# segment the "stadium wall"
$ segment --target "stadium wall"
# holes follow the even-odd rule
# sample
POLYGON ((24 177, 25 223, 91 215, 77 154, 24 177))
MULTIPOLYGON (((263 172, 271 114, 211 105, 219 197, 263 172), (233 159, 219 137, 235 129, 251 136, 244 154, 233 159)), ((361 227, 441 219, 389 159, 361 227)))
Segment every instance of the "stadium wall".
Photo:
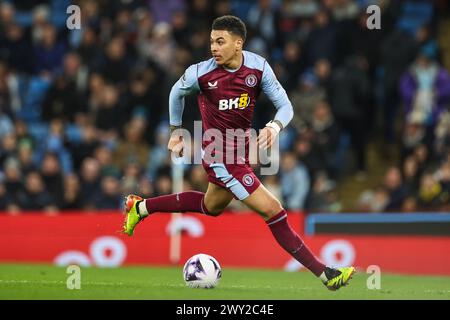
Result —
MULTIPOLYGON (((31 262, 50 263, 59 265, 78 264, 84 266, 114 267, 124 265, 169 265, 169 241, 171 233, 182 231, 181 256, 180 265, 192 255, 199 253, 207 253, 216 257, 223 266, 250 267, 284 269, 290 271, 300 270, 304 268, 282 250, 274 240, 263 220, 253 213, 224 213, 220 218, 189 214, 185 214, 178 220, 172 221, 170 215, 158 214, 150 217, 137 228, 134 237, 128 237, 120 233, 123 216, 116 212, 105 212, 99 213, 67 213, 51 216, 40 213, 21 214, 16 216, 0 214, 0 262, 27 263, 31 262)), ((354 264, 363 272, 371 265, 379 266, 382 272, 389 272, 411 274, 450 275, 450 236, 372 235, 326 234, 303 235, 305 242, 326 264, 337 266, 354 264)), ((290 213, 289 219, 295 230, 303 230, 305 223, 303 214, 290 213)))

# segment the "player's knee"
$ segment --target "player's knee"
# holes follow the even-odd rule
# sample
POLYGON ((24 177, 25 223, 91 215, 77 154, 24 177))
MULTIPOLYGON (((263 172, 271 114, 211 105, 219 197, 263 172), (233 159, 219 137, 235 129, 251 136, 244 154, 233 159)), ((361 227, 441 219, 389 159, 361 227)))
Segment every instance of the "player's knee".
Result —
POLYGON ((270 203, 270 205, 264 210, 263 215, 264 213, 265 217, 270 219, 272 217, 276 215, 282 211, 283 209, 283 208, 279 200, 275 200, 270 203))
POLYGON ((208 214, 213 217, 217 217, 223 213, 223 210, 215 210, 217 211, 213 211, 208 214))
POLYGON ((224 210, 224 208, 220 206, 215 205, 217 206, 212 205, 209 206, 205 204, 204 208, 204 212, 206 215, 216 217, 222 214, 224 210))
POLYGON ((223 213, 224 209, 222 208, 214 208, 212 209, 208 209, 207 211, 207 215, 215 217, 217 217, 223 213))

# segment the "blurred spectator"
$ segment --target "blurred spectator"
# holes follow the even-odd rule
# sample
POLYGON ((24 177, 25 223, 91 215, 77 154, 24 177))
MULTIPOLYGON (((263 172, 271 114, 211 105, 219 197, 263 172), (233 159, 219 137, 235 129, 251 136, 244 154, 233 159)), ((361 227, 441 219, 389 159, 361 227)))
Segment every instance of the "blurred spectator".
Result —
POLYGON ((148 124, 145 136, 150 142, 155 140, 154 132, 161 120, 163 109, 161 108, 162 102, 159 95, 154 93, 162 91, 161 85, 158 80, 159 76, 156 69, 149 68, 144 71, 137 71, 131 74, 131 79, 126 97, 126 109, 133 114, 133 116, 146 118, 148 124))
POLYGON ((405 159, 403 166, 402 177, 403 175, 403 182, 405 189, 405 193, 409 196, 414 197, 418 191, 419 183, 419 168, 418 163, 415 157, 412 155, 405 159))
POLYGON ((426 172, 421 178, 419 190, 419 203, 421 207, 425 208, 435 208, 447 202, 449 198, 449 193, 443 189, 440 183, 435 178, 431 172, 426 172))
POLYGON ((313 181, 316 173, 322 169, 320 162, 320 156, 313 147, 312 137, 311 136, 311 132, 307 130, 307 134, 299 136, 295 142, 294 147, 294 151, 297 158, 300 161, 307 167, 308 173, 312 178, 313 181))
POLYGON ((383 109, 383 129, 385 142, 390 143, 395 143, 395 138, 394 125, 400 100, 398 86, 402 75, 414 58, 417 46, 416 40, 402 30, 394 30, 390 33, 382 40, 380 51, 380 60, 383 73, 382 84, 384 96, 383 109))
POLYGON ((95 207, 95 200, 100 192, 100 177, 99 173, 100 171, 100 167, 98 161, 90 157, 88 157, 83 160, 80 172, 81 188, 82 191, 83 207, 95 207))
POLYGON ((11 202, 11 197, 8 193, 5 186, 3 179, 4 178, 0 178, 0 212, 5 211, 7 210, 11 202))
POLYGON ((424 125, 422 116, 418 113, 414 112, 408 115, 408 117, 406 121, 405 126, 403 130, 402 141, 402 160, 407 156, 412 153, 415 148, 424 143, 426 143, 426 130, 424 125))
POLYGON ((349 0, 338 0, 340 1, 335 1, 332 12, 334 17, 337 21, 351 19, 357 18, 356 17, 358 13, 358 7, 355 1, 349 0))
POLYGON ((298 82, 298 89, 291 93, 291 100, 294 110, 294 116, 292 124, 295 126, 298 131, 302 131, 307 124, 312 122, 313 115, 316 104, 325 99, 326 95, 325 90, 319 86, 318 87, 317 79, 312 72, 304 72, 301 76, 298 82))
POLYGON ((443 191, 444 192, 450 195, 450 162, 446 162, 438 169, 434 175, 436 180, 441 184, 443 191))
POLYGON ((17 159, 18 158, 20 165, 21 172, 26 175, 27 174, 31 171, 36 171, 37 169, 33 157, 33 150, 29 144, 25 143, 22 143, 18 145, 17 159))
POLYGON ((96 147, 93 153, 94 157, 98 162, 100 167, 100 175, 103 176, 108 175, 119 176, 120 174, 120 169, 116 166, 114 165, 113 160, 113 153, 111 149, 107 145, 103 144, 101 144, 96 147))
POLYGON ((286 208, 291 210, 304 209, 305 207, 305 203, 310 187, 310 181, 307 169, 303 164, 298 162, 293 153, 288 152, 282 155, 281 164, 281 172, 280 170, 281 178, 281 188, 284 201, 286 208))
POLYGON ((61 163, 62 169, 64 173, 71 172, 73 167, 72 157, 67 146, 67 138, 65 132, 65 126, 63 121, 58 118, 52 119, 49 127, 49 131, 47 135, 41 145, 39 145, 36 151, 36 158, 38 162, 42 161, 42 160, 47 152, 51 152, 56 154, 59 159, 61 163))
POLYGON ((338 201, 335 187, 336 189, 336 183, 328 178, 325 172, 317 175, 312 187, 312 188, 308 203, 309 203, 308 207, 309 211, 316 212, 340 212, 342 208, 342 204, 338 201))
MULTIPOLYGON (((378 2, 378 5, 382 12, 382 29, 370 29, 367 27, 370 22, 371 14, 367 13, 365 9, 368 5, 363 6, 358 18, 354 22, 346 23, 340 31, 339 34, 339 40, 337 46, 339 55, 338 60, 341 61, 343 57, 352 54, 362 55, 367 59, 369 67, 369 73, 371 77, 376 77, 377 68, 379 67, 380 59, 380 50, 374 50, 374 48, 380 48, 381 43, 384 34, 390 34, 384 30, 389 30, 388 23, 387 12, 383 10, 383 0, 378 2)), ((368 1, 373 3, 373 1, 368 1)))
POLYGON ((149 5, 149 9, 153 12, 154 18, 156 22, 164 22, 168 23, 174 12, 181 11, 185 11, 185 2, 182 0, 152 0, 148 1, 149 5))
POLYGON ((71 141, 69 147, 72 155, 74 168, 77 170, 80 168, 81 164, 86 157, 92 156, 94 152, 99 145, 100 144, 98 135, 97 130, 93 125, 93 124, 88 121, 79 128, 79 140, 75 141, 71 141))
POLYGON ((47 93, 43 103, 42 117, 46 121, 50 121, 56 117, 63 119, 66 121, 73 121, 75 113, 82 111, 81 103, 79 100, 79 93, 77 93, 75 83, 71 82, 68 78, 63 75, 56 78, 54 83, 47 93))
POLYGON ((387 171, 384 178, 384 187, 388 193, 389 199, 384 211, 392 211, 399 210, 401 207, 406 195, 405 189, 403 185, 402 177, 400 169, 396 167, 390 167, 387 171))
POLYGON ((34 150, 35 146, 35 138, 30 134, 28 130, 28 126, 25 121, 18 119, 17 119, 14 124, 15 130, 15 134, 17 139, 17 143, 20 147, 22 145, 26 145, 28 146, 34 150))
POLYGON ((103 88, 98 106, 96 110, 92 110, 92 114, 95 120, 94 121, 95 127, 99 129, 100 139, 107 140, 111 139, 115 139, 118 134, 118 128, 121 128, 124 123, 125 114, 120 99, 118 88, 112 85, 105 85, 103 88))
POLYGON ((39 37, 39 40, 35 44, 33 49, 34 61, 34 72, 39 75, 45 75, 50 76, 54 73, 61 70, 62 67, 63 57, 67 49, 65 44, 59 40, 56 28, 52 24, 46 23, 42 28, 42 33, 39 37))
POLYGON ((414 149, 413 153, 418 162, 419 168, 419 175, 422 175, 428 166, 430 158, 430 156, 428 147, 424 144, 420 144, 414 149))
POLYGON ((158 175, 156 180, 155 183, 155 196, 167 195, 172 193, 172 180, 170 176, 166 174, 161 174, 163 175, 158 175))
POLYGON ((128 80, 126 76, 130 67, 130 63, 127 54, 126 46, 123 37, 117 36, 110 40, 107 45, 104 53, 104 57, 100 61, 100 65, 98 70, 101 75, 106 79, 110 81, 116 85, 122 85, 128 80))
POLYGON ((32 171, 25 176, 24 190, 19 193, 18 200, 18 204, 21 209, 29 211, 35 211, 40 210, 49 211, 57 211, 57 205, 55 199, 47 190, 43 180, 40 174, 36 171, 32 171))
MULTIPOLYGON (((286 81, 283 86, 287 92, 289 92, 294 89, 297 85, 300 73, 301 75, 305 69, 305 63, 302 57, 302 50, 301 45, 296 41, 293 40, 286 42, 283 48, 283 66, 286 73, 286 81)), ((308 78, 309 81, 312 78, 308 78)))
POLYGON ((73 52, 67 54, 64 56, 62 73, 55 77, 53 84, 48 91, 42 103, 42 116, 45 121, 49 121, 56 117, 61 118, 67 121, 73 122, 75 118, 75 113, 86 112, 86 107, 82 102, 83 94, 87 84, 87 75, 86 71, 81 65, 81 61, 79 55, 73 52))
POLYGON ((337 29, 330 23, 329 13, 325 10, 321 10, 314 16, 314 29, 309 34, 305 44, 306 52, 305 57, 308 65, 313 65, 320 59, 325 59, 329 61, 333 64, 336 62, 337 29))
POLYGON ((82 209, 83 205, 83 201, 82 197, 80 181, 76 174, 69 174, 64 177, 64 194, 62 199, 61 210, 77 210, 82 209))
POLYGON ((231 4, 229 0, 218 0, 214 2, 213 7, 214 16, 216 17, 226 15, 232 14, 231 9, 231 4))
POLYGON ((189 43, 189 38, 192 31, 191 26, 188 21, 188 17, 186 12, 181 10, 173 13, 171 18, 172 34, 174 39, 176 43, 183 47, 188 47, 189 43))
POLYGON ((145 177, 142 177, 140 180, 138 187, 138 194, 142 196, 144 199, 149 198, 154 196, 154 191, 153 186, 150 180, 145 177))
POLYGON ((174 53, 176 49, 176 45, 172 37, 172 33, 171 26, 167 23, 162 22, 155 25, 150 40, 143 43, 140 49, 140 55, 146 57, 157 64, 158 67, 167 72, 169 72, 174 57, 174 53))
POLYGON ((13 110, 11 101, 12 99, 10 90, 8 82, 9 82, 9 71, 7 65, 0 61, 0 126, 0 139, 7 133, 12 131, 12 127, 11 118, 13 115, 13 110))
POLYGON ((333 75, 331 101, 332 109, 337 121, 342 129, 350 135, 352 144, 356 155, 356 162, 358 173, 365 173, 366 169, 366 144, 369 133, 369 123, 367 116, 369 113, 368 97, 370 96, 370 82, 366 73, 367 67, 367 62, 362 56, 355 56, 348 59, 344 65, 337 68, 333 75))
POLYGON ((98 42, 98 35, 93 27, 85 26, 83 30, 83 34, 82 35, 80 44, 76 48, 76 50, 79 55, 81 59, 88 68, 89 70, 93 70, 100 62, 101 56, 101 47, 98 42))
POLYGON ((257 3, 253 4, 248 13, 248 27, 253 30, 256 34, 262 38, 268 47, 272 47, 275 42, 276 38, 275 17, 275 13, 273 4, 271 0, 258 0, 257 3))
POLYGON ((443 160, 450 149, 450 112, 446 110, 441 116, 435 130, 435 136, 434 151, 436 159, 443 160))
POLYGON ((120 184, 118 179, 114 176, 106 176, 101 179, 101 190, 99 194, 98 198, 95 199, 95 205, 97 209, 117 209, 121 208, 123 200, 120 190, 120 184))
MULTIPOLYGON (((97 1, 83 1, 80 3, 81 11, 82 13, 83 11, 83 17, 82 21, 81 21, 83 25, 82 30, 86 30, 86 27, 89 26, 96 29, 101 28, 100 23, 101 25, 101 20, 100 22, 102 12, 100 11, 101 9, 101 3, 97 1)), ((114 1, 113 4, 114 6, 114 1)))
POLYGON ((4 32, 6 27, 12 24, 15 20, 15 16, 16 12, 15 13, 15 8, 12 3, 7 2, 3 2, 1 3, 0 4, 0 32, 4 32))
POLYGON ((114 164, 120 168, 124 168, 128 164, 134 162, 141 168, 145 168, 147 164, 149 146, 145 142, 143 138, 143 134, 145 129, 146 124, 144 119, 140 118, 133 118, 125 127, 125 136, 123 141, 119 142, 118 146, 114 153, 114 164))
POLYGON ((209 29, 199 29, 195 31, 194 31, 190 38, 189 46, 193 61, 198 61, 200 60, 208 54, 209 54, 208 50, 208 46, 210 34, 208 30, 209 29))
MULTIPOLYGON (((13 22, 8 24, 4 25, 4 37, 0 36, 0 59, 5 60, 7 64, 13 71, 18 72, 30 73, 32 70, 31 42, 23 27, 13 22)), ((6 2, 2 2, 2 7, 6 2)))
POLYGON ((14 133, 13 132, 13 123, 10 118, 6 114, 2 113, 1 108, 0 110, 0 140, 4 140, 3 139, 6 135, 14 133))
POLYGON ((331 94, 331 77, 332 71, 330 61, 326 59, 320 59, 318 60, 317 60, 314 66, 314 73, 317 80, 317 82, 318 86, 319 86, 325 90, 325 94, 328 100, 331 94))
MULTIPOLYGON (((28 9, 31 14, 32 23, 31 27, 32 39, 33 43, 36 43, 42 41, 44 34, 44 29, 48 26, 51 13, 49 8, 45 1, 38 1, 37 5, 31 7, 26 9, 22 7, 22 10, 26 10, 28 9)), ((21 6, 16 4, 16 7, 20 8, 21 6)))
POLYGON ((4 171, 4 185, 8 193, 11 197, 12 202, 16 203, 20 192, 22 191, 22 174, 19 162, 15 158, 11 157, 6 160, 3 165, 4 171))
POLYGON ((3 138, 0 142, 0 164, 4 164, 4 162, 7 158, 11 157, 15 157, 17 149, 17 139, 14 133, 11 133, 7 135, 3 137, 3 138))
POLYGON ((138 190, 139 181, 139 177, 142 175, 141 172, 142 171, 138 164, 135 162, 130 162, 124 167, 123 174, 120 184, 121 193, 125 195, 128 194, 136 194, 138 190))
POLYGON ((299 18, 294 14, 293 9, 294 1, 290 0, 288 1, 281 1, 280 6, 276 14, 276 28, 280 37, 277 40, 277 45, 282 46, 288 41, 297 38, 297 33, 300 29, 299 27, 300 23, 299 18))
POLYGON ((212 9, 208 0, 191 0, 193 1, 188 1, 189 7, 188 11, 189 15, 193 28, 197 31, 209 27, 213 19, 212 9))
POLYGON ((64 190, 63 179, 63 175, 60 163, 58 158, 56 154, 50 152, 45 154, 43 159, 41 165, 40 171, 47 191, 53 196, 55 200, 55 204, 59 207, 61 207, 61 199, 63 199, 64 190))
MULTIPOLYGON (((435 62, 436 48, 432 45, 428 45, 421 50, 416 60, 407 73, 402 78, 400 84, 401 92, 406 116, 414 113, 418 113, 422 119, 422 123, 427 129, 427 135, 434 135, 434 128, 441 114, 446 108, 448 103, 450 103, 450 75, 445 69, 435 62)), ((428 139, 428 141, 433 141, 433 139, 428 139)))
POLYGON ((156 130, 156 142, 155 146, 151 150, 148 156, 148 163, 146 166, 148 175, 150 179, 155 180, 156 178, 156 174, 160 168, 166 165, 170 155, 168 154, 167 149, 167 142, 169 139, 169 131, 168 127, 166 123, 162 123, 156 130))
POLYGON ((88 112, 93 116, 97 111, 99 107, 100 103, 102 103, 103 95, 103 91, 106 85, 105 79, 98 73, 92 73, 89 78, 89 87, 88 91, 89 91, 87 102, 88 108, 88 112))
POLYGON ((408 196, 404 201, 402 205, 402 212, 408 213, 418 211, 419 208, 418 207, 417 198, 414 196, 408 196))
POLYGON ((320 166, 325 169, 328 175, 333 178, 337 177, 338 166, 339 164, 337 157, 337 151, 339 147, 340 130, 334 118, 329 105, 325 101, 320 101, 315 106, 313 117, 311 122, 311 126, 313 134, 313 140, 314 142, 313 147, 320 160, 320 166))
POLYGON ((388 205, 389 201, 389 195, 385 188, 379 187, 374 190, 375 191, 369 190, 364 191, 360 196, 358 201, 358 205, 357 209, 361 212, 372 212, 377 213, 385 211, 388 205))

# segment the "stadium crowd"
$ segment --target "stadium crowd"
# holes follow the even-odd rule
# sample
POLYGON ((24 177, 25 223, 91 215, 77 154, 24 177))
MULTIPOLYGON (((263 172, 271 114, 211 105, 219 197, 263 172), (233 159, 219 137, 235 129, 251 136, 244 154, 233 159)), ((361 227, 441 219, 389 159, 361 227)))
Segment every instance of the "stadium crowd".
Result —
MULTIPOLYGON (((157 0, 32 0, 0 1, 0 211, 15 213, 25 210, 43 210, 48 212, 121 208, 124 194, 135 193, 148 197, 172 193, 171 167, 166 145, 168 138, 168 96, 171 87, 189 65, 209 58, 209 33, 212 20, 219 15, 234 14, 243 19, 248 27, 247 49, 267 58, 292 101, 295 111, 294 119, 280 137, 281 158, 279 175, 260 177, 264 184, 282 200, 285 207, 294 210, 337 212, 354 209, 342 207, 335 189, 343 179, 351 174, 363 179, 368 169, 366 156, 368 143, 380 138, 387 154, 393 148, 402 148, 398 165, 388 168, 383 184, 373 190, 364 191, 356 202, 358 211, 394 211, 441 210, 450 206, 450 75, 441 63, 437 37, 438 21, 449 14, 447 1, 391 0, 261 0, 257 1, 157 0), (66 26, 66 8, 73 3, 81 7, 81 29, 69 30, 66 26), (369 4, 378 4, 382 10, 381 29, 368 29, 366 9, 369 4), (349 152, 354 160, 347 162, 349 152)), ((185 189, 206 190, 207 181, 201 165, 185 167, 185 189)), ((275 110, 263 94, 256 105, 254 125, 259 130, 271 119, 275 110)), ((194 96, 186 99, 184 125, 192 130, 194 120, 200 119, 194 96)))

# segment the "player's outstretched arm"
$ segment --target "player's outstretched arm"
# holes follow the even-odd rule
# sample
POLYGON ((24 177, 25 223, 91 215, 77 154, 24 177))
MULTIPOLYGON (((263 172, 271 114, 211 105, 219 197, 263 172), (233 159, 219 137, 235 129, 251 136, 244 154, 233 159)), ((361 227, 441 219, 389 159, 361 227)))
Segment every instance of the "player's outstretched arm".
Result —
POLYGON ((184 109, 184 97, 191 94, 197 93, 200 89, 198 84, 197 71, 197 65, 191 65, 173 86, 170 92, 169 99, 169 108, 170 130, 170 138, 168 144, 168 150, 175 153, 179 157, 183 156, 184 144, 181 134, 176 129, 182 128, 182 117, 184 109))
POLYGON ((169 96, 169 110, 170 126, 182 126, 182 118, 184 107, 184 97, 188 95, 196 93, 200 91, 197 75, 197 65, 191 65, 174 85, 171 89, 169 96))
POLYGON ((265 128, 261 131, 257 141, 261 148, 267 149, 271 147, 280 131, 287 126, 293 117, 293 107, 284 89, 276 78, 275 74, 267 62, 266 61, 261 85, 264 92, 272 102, 277 110, 274 120, 267 123, 265 128))

